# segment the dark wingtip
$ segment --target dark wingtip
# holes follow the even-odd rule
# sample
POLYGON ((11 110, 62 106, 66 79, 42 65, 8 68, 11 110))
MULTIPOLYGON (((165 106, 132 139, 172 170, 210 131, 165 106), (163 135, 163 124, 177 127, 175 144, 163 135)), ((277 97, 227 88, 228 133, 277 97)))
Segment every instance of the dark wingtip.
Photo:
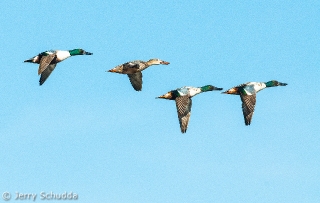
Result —
POLYGON ((137 88, 133 87, 135 91, 142 91, 142 88, 137 88))
POLYGON ((40 78, 39 82, 39 86, 40 86, 46 81, 42 81, 40 78))

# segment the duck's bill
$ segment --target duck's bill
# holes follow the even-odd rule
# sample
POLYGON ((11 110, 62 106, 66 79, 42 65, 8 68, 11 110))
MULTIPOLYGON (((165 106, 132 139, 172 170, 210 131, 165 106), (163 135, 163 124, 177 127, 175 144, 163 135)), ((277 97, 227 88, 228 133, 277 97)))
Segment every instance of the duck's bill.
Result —
POLYGON ((220 88, 213 86, 213 90, 223 90, 223 88, 220 88))
POLYGON ((94 53, 88 52, 83 53, 86 55, 92 55, 94 53))
POLYGON ((279 86, 286 86, 287 84, 288 83, 283 83, 279 82, 279 86))
POLYGON ((159 63, 165 65, 171 64, 170 63, 166 61, 162 61, 162 62, 159 63))

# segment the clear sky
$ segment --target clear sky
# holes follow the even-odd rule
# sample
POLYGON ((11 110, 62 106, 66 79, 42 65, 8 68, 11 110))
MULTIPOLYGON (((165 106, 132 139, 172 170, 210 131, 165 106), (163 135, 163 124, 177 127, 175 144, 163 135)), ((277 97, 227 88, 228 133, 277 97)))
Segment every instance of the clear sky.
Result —
POLYGON ((36 201, 41 203, 40 192, 60 194, 66 191, 78 194, 78 202, 146 203, 242 202, 246 203, 267 202, 320 202, 320 97, 316 86, 319 82, 320 48, 320 1, 191 1, 187 0, 179 1, 61 1, 22 1, 12 0, 2 2, 0 9, 1 64, 0 159, 0 193, 10 192, 14 202, 16 192, 38 194, 36 201), (226 89, 250 81, 266 82, 274 79, 289 84, 285 87, 277 87, 266 89, 258 93, 255 112, 250 126, 245 126, 239 96, 226 95, 216 91, 200 94, 193 98, 192 114, 186 134, 181 134, 174 101, 155 99, 155 97, 182 86, 201 86, 209 84, 226 89), (43 51, 53 49, 68 50, 80 47, 94 54, 90 56, 76 56, 59 63, 53 73, 43 85, 39 87, 38 65, 22 62, 43 51), (143 88, 141 92, 134 91, 127 76, 104 71, 131 60, 147 60, 151 58, 159 58, 170 62, 169 66, 153 66, 143 72, 143 88))

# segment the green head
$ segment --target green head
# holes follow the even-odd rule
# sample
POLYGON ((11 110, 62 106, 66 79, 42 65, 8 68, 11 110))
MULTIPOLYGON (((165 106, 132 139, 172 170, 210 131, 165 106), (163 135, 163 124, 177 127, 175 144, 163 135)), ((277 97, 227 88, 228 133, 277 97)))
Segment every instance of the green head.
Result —
POLYGON ((80 49, 72 49, 74 50, 69 50, 69 52, 71 56, 78 55, 92 55, 92 53, 88 52, 84 51, 86 50, 80 49))
POLYGON ((270 80, 272 81, 269 81, 265 83, 266 85, 266 87, 270 87, 281 86, 285 86, 288 84, 286 83, 282 83, 275 80, 270 80))
POLYGON ((224 88, 219 88, 211 85, 208 85, 200 87, 201 91, 203 92, 217 90, 221 90, 224 88))

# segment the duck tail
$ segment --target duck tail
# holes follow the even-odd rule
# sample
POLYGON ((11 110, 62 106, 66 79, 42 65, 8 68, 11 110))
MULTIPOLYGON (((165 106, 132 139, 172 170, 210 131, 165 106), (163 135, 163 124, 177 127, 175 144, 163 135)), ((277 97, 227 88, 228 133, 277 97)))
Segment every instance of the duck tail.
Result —
POLYGON ((25 60, 24 62, 28 62, 33 63, 33 59, 27 59, 29 60, 25 60))

